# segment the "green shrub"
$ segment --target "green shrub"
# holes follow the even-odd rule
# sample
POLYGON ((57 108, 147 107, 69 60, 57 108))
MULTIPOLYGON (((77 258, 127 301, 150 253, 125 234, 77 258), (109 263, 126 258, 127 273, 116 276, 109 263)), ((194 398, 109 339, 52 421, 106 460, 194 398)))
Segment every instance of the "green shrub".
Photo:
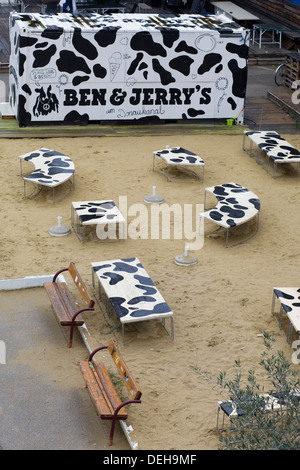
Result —
POLYGON ((246 384, 242 385, 241 363, 235 360, 237 370, 232 380, 227 380, 226 373, 219 373, 218 383, 228 394, 228 400, 232 401, 238 409, 243 411, 242 416, 231 418, 228 430, 219 433, 220 449, 237 450, 300 450, 300 404, 299 371, 292 368, 282 351, 272 352, 272 344, 275 340, 267 333, 263 333, 265 350, 262 354, 260 364, 266 373, 266 378, 271 387, 268 391, 268 397, 264 396, 266 392, 257 382, 255 371, 249 369, 246 384), (266 411, 270 395, 276 397, 281 405, 278 410, 266 411))

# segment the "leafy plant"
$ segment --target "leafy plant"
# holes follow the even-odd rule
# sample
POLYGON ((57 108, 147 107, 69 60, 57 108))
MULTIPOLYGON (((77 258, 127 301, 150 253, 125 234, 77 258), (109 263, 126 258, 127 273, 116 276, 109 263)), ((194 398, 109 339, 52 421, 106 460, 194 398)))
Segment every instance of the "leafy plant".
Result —
POLYGON ((266 331, 263 335, 266 350, 262 353, 259 365, 265 370, 267 382, 271 383, 271 390, 266 394, 257 381, 255 371, 249 369, 246 384, 242 385, 242 375, 240 361, 235 361, 237 370, 232 380, 227 380, 226 373, 219 373, 218 383, 228 394, 228 400, 240 411, 239 416, 230 419, 230 424, 226 431, 219 434, 221 449, 238 450, 300 450, 300 403, 299 372, 293 369, 282 351, 272 352, 272 344, 274 340, 266 331), (273 407, 273 398, 279 406, 273 407))

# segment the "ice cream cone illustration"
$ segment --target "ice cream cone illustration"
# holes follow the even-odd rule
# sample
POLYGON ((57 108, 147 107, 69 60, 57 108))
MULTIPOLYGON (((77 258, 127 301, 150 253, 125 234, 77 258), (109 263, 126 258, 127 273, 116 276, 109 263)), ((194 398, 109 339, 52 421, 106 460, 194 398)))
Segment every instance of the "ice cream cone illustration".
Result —
POLYGON ((109 58, 110 70, 110 78, 112 82, 114 79, 121 65, 122 61, 122 57, 121 53, 117 52, 116 52, 112 54, 113 55, 109 58))

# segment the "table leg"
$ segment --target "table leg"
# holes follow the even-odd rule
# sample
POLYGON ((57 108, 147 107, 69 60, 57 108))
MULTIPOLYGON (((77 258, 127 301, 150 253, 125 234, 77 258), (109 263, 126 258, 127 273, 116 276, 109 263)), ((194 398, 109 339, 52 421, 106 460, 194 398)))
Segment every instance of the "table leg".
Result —
POLYGON ((273 168, 273 176, 274 180, 276 178, 277 168, 277 164, 274 159, 273 168))
POLYGON ((165 320, 167 319, 163 318, 162 321, 163 328, 165 329, 165 330, 167 334, 171 336, 172 340, 174 340, 174 330, 173 317, 170 317, 171 329, 171 333, 169 333, 165 326, 165 320))
POLYGON ((206 210, 206 189, 204 192, 204 210, 206 210))
POLYGON ((256 162, 259 164, 260 164, 261 156, 261 150, 259 146, 257 148, 256 162))
POLYGON ((287 341, 290 346, 292 341, 292 336, 293 326, 291 322, 292 321, 289 321, 287 333, 287 341))
POLYGON ((94 279, 95 274, 93 266, 92 267, 92 285, 95 290, 95 277, 94 279))
POLYGON ((246 150, 245 147, 246 134, 243 135, 242 149, 245 151, 246 150))
POLYGON ((120 224, 122 225, 122 239, 125 240, 125 222, 120 224))
POLYGON ((110 311, 109 310, 109 299, 108 297, 104 292, 105 298, 106 311, 109 318, 111 319, 110 311))
POLYGON ((170 317, 171 323, 171 337, 173 341, 174 339, 174 326, 173 317, 170 317))
POLYGON ((72 205, 71 206, 71 225, 74 226, 74 209, 72 205))
POLYGON ((264 31, 261 29, 259 30, 260 32, 259 46, 259 50, 260 48, 261 50, 262 38, 264 31))
POLYGON ((73 226, 74 229, 79 237, 83 242, 84 244, 85 237, 84 226, 82 226, 82 230, 83 232, 81 235, 81 228, 80 230, 81 225, 80 223, 80 219, 76 210, 71 205, 71 222, 73 226))
POLYGON ((274 291, 273 291, 272 301, 271 312, 274 316, 275 303, 276 297, 276 295, 274 291))
POLYGON ((125 336, 124 327, 124 323, 122 323, 122 332, 123 344, 125 344, 125 336))
POLYGON ((226 248, 228 248, 228 242, 229 228, 227 228, 226 231, 226 248))

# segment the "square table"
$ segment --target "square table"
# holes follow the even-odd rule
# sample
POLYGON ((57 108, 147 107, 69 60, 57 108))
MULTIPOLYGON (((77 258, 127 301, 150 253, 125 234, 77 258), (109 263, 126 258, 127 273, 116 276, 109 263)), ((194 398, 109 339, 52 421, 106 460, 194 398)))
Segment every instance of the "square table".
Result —
POLYGON ((174 340, 173 313, 156 287, 150 277, 137 257, 132 258, 120 259, 92 263, 92 279, 93 287, 96 288, 95 281, 95 274, 98 281, 99 297, 101 300, 101 287, 105 293, 107 314, 110 317, 108 300, 113 307, 114 313, 120 320, 122 327, 123 343, 125 342, 124 335, 124 326, 129 323, 145 321, 156 319, 161 319, 165 329, 165 319, 170 317, 171 325, 171 336, 174 340))
POLYGON ((260 24, 254 24, 253 27, 253 44, 257 44, 259 45, 259 49, 261 49, 262 44, 278 44, 280 49, 281 48, 282 40, 282 31, 284 31, 284 29, 278 25, 270 23, 268 24, 262 24, 258 23, 260 24), (272 32, 270 40, 266 39, 264 41, 263 36, 265 32, 272 32), (256 38, 256 31, 258 34, 258 38, 256 38), (277 41, 276 39, 275 34, 276 32, 277 37, 277 41))
POLYGON ((117 224, 122 225, 122 233, 120 238, 124 240, 125 238, 125 219, 115 204, 113 200, 99 200, 97 201, 90 201, 72 202, 71 209, 71 219, 72 225, 78 235, 84 244, 85 241, 85 226, 90 225, 103 225, 117 224))

